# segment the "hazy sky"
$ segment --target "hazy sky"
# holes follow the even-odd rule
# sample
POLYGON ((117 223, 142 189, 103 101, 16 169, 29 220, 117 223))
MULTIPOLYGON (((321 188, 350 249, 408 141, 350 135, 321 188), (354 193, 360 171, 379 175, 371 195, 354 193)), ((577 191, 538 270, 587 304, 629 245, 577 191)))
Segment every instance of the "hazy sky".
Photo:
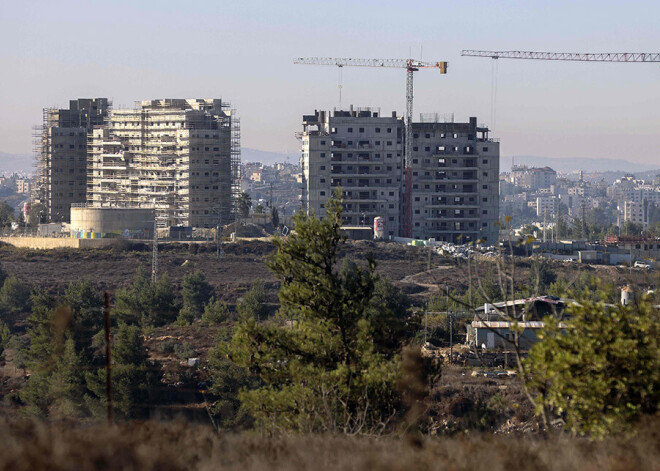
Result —
MULTIPOLYGON (((425 1, 358 1, 140 0, 110 1, 0 0, 0 152, 30 153, 32 125, 40 124, 42 107, 67 104, 71 97, 109 97, 116 107, 133 106, 134 100, 170 97, 220 97, 233 103, 241 115, 243 146, 280 152, 297 152, 301 115, 338 106, 337 68, 293 65, 293 57, 320 56, 371 58, 406 58, 411 50, 414 57, 449 61, 449 74, 442 76, 432 69, 415 75, 415 112, 454 113, 457 121, 473 116, 494 128, 503 156, 520 155, 624 158, 635 162, 660 163, 660 64, 588 63, 499 60, 496 123, 491 122, 492 60, 460 57, 461 49, 564 51, 569 52, 660 52, 660 2, 654 1, 425 1)), ((395 69, 343 68, 343 105, 380 107, 383 113, 405 111, 405 71, 395 69)))

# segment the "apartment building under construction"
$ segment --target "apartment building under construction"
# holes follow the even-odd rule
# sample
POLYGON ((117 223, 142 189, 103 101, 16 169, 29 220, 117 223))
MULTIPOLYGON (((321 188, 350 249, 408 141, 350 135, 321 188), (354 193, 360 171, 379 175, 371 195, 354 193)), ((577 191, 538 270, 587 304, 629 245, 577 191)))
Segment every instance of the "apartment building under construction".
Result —
POLYGON ((377 215, 385 218, 387 235, 398 236, 401 222, 400 201, 402 196, 403 154, 403 120, 394 113, 390 116, 381 116, 378 110, 354 108, 348 110, 331 112, 317 111, 312 115, 303 115, 303 131, 300 135, 302 142, 303 205, 307 211, 311 211, 321 218, 325 215, 324 204, 335 188, 342 187, 344 200, 343 223, 348 226, 355 225, 370 226, 377 215))
POLYGON ((93 128, 89 141, 87 169, 87 203, 94 207, 114 207, 155 208, 158 227, 178 226, 211 227, 229 222, 232 211, 232 193, 238 192, 240 179, 240 128, 229 104, 219 99, 163 99, 138 102, 136 109, 114 109, 109 112, 106 124, 93 128))
POLYGON ((33 200, 45 207, 42 219, 54 222, 68 222, 70 218, 70 208, 72 203, 82 203, 86 202, 87 182, 87 146, 88 136, 93 128, 103 124, 111 105, 106 98, 70 100, 68 110, 52 107, 43 109, 43 125, 34 129, 35 153, 37 157, 37 174, 33 200))
MULTIPOLYGON (((369 109, 351 109, 347 111, 316 111, 314 115, 303 115, 302 150, 301 163, 303 174, 302 200, 304 209, 324 217, 324 204, 337 186, 343 189, 344 223, 348 225, 372 226, 375 216, 384 218, 386 236, 402 236, 404 216, 404 170, 405 122, 394 113, 388 117, 369 109)), ((410 207, 413 238, 439 240, 457 243, 482 240, 494 245, 498 239, 499 199, 499 141, 490 138, 488 127, 477 125, 476 117, 458 124, 434 114, 422 116, 420 122, 412 122, 410 207)))

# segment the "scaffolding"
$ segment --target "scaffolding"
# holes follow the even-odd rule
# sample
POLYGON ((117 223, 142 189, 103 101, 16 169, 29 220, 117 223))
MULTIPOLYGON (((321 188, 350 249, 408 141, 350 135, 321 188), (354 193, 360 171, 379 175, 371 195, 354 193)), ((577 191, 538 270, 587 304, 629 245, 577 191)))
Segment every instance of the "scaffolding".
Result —
POLYGON ((232 198, 236 188, 240 189, 240 161, 240 129, 229 104, 218 100, 175 100, 140 101, 136 109, 114 110, 105 126, 95 129, 90 143, 88 200, 96 206, 151 207, 155 209, 157 226, 161 228, 175 226, 216 227, 218 220, 229 221, 232 209, 232 198))

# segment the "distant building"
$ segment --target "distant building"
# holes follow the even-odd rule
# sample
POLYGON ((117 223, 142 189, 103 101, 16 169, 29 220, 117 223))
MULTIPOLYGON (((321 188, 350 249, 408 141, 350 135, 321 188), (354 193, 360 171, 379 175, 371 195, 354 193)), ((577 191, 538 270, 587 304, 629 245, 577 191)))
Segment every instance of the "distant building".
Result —
POLYGON ((557 175, 556 171, 549 167, 538 168, 523 166, 514 166, 511 171, 511 181, 517 186, 531 190, 537 190, 543 188, 548 188, 557 183, 557 175))
POLYGON ((43 126, 36 129, 35 142, 38 163, 35 196, 35 202, 45 205, 47 220, 55 222, 70 222, 70 208, 72 203, 82 203, 86 202, 87 184, 87 148, 88 138, 94 126, 103 125, 111 105, 106 98, 70 100, 69 109, 47 108, 43 109, 43 126))
POLYGON ((558 213, 559 205, 559 199, 555 196, 542 196, 536 198, 536 212, 537 216, 543 218, 543 217, 552 218, 556 217, 558 213))
POLYGON ((218 223, 229 222, 232 209, 232 192, 238 192, 240 168, 239 152, 232 112, 229 104, 218 99, 165 99, 141 101, 135 109, 117 109, 110 112, 105 125, 94 128, 90 142, 87 201, 94 207, 155 208, 159 226, 215 227, 218 223))
POLYGON ((412 124, 412 228, 412 237, 460 243, 482 239, 491 244, 497 244, 499 229, 497 223, 499 219, 499 142, 488 137, 488 127, 477 126, 477 118, 471 117, 468 122, 461 123, 447 122, 421 122, 412 124))
POLYGON ((403 120, 394 114, 384 117, 377 111, 369 109, 354 109, 346 111, 317 111, 312 115, 303 115, 302 150, 302 196, 304 209, 321 217, 325 216, 324 205, 336 187, 342 187, 344 194, 343 223, 348 226, 373 226, 373 218, 379 216, 384 217, 386 222, 385 234, 397 237, 401 232, 401 212, 403 165, 403 141, 404 127, 403 120))
MULTIPOLYGON (((379 112, 369 109, 352 109, 347 111, 319 112, 303 116, 302 149, 301 163, 303 178, 303 208, 323 217, 325 213, 324 204, 337 186, 343 189, 344 205, 343 222, 349 226, 373 226, 373 218, 380 216, 385 219, 385 236, 401 236, 404 232, 404 144, 405 126, 403 120, 394 113, 390 116, 381 116, 379 112)), ((444 241, 465 242, 484 239, 491 243, 497 243, 499 210, 499 143, 488 138, 488 128, 477 126, 476 117, 465 123, 428 121, 412 123, 411 164, 411 232, 413 238, 433 238, 444 241)))
POLYGON ((625 201, 623 205, 623 222, 629 221, 629 222, 641 225, 644 227, 648 227, 649 223, 648 215, 649 205, 648 201, 645 200, 641 202, 629 201, 625 201))
POLYGON ((31 188, 30 181, 26 179, 17 179, 16 182, 17 188, 17 192, 21 194, 27 194, 29 193, 31 188))

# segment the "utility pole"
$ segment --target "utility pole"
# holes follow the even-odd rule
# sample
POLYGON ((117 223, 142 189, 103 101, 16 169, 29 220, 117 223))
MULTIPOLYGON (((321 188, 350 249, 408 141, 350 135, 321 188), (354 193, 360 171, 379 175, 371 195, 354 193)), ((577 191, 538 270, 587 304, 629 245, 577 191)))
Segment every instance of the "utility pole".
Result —
POLYGON ((449 363, 452 364, 453 358, 453 314, 450 314, 449 318, 450 334, 450 354, 449 363))
POLYGON ((220 259, 222 254, 222 216, 220 211, 218 209, 218 222, 216 228, 216 254, 218 259, 220 259))
POLYGON ((425 319, 424 338, 424 345, 426 345, 427 341, 428 321, 428 302, 427 300, 425 307, 425 319))
POLYGON ((108 292, 104 292, 104 308, 105 326, 106 374, 106 389, 107 411, 107 417, 108 425, 113 424, 113 405, 112 382, 112 377, 111 370, 112 366, 111 357, 110 312, 110 304, 108 292))

